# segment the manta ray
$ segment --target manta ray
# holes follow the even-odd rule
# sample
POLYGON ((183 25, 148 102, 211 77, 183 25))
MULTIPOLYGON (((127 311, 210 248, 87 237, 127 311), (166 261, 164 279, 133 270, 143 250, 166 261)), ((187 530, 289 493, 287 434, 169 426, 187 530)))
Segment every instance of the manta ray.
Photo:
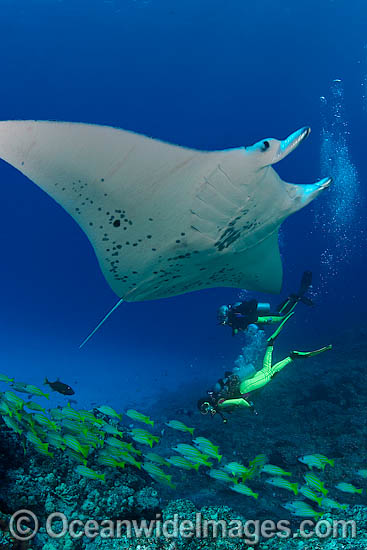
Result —
POLYGON ((278 244, 278 231, 281 224, 289 215, 304 207, 332 182, 330 177, 313 184, 293 184, 284 182, 272 167, 295 149, 310 133, 309 127, 302 128, 283 140, 264 139, 252 146, 215 151, 201 151, 171 144, 117 128, 91 124, 43 121, 0 121, 0 158, 12 165, 47 193, 69 213, 84 231, 93 247, 104 277, 120 300, 83 343, 87 341, 122 301, 139 301, 160 299, 212 287, 234 287, 275 293, 281 291, 282 267, 278 244))

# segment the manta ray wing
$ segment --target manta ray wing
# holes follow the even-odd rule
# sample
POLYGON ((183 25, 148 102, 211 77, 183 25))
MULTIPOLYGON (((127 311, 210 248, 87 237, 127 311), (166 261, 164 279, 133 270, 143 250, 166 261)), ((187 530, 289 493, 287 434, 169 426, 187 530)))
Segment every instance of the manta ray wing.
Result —
POLYGON ((172 296, 204 288, 226 286, 273 292, 280 291, 282 271, 277 239, 279 226, 286 217, 312 200, 331 180, 326 180, 310 186, 288 184, 282 181, 271 166, 291 151, 309 132, 303 129, 281 142, 267 139, 263 155, 261 145, 224 151, 204 152, 172 145, 127 131, 109 127, 85 124, 37 121, 0 121, 0 157, 15 167, 45 191, 69 213, 85 232, 93 247, 104 276, 116 294, 126 301, 148 300, 172 296))

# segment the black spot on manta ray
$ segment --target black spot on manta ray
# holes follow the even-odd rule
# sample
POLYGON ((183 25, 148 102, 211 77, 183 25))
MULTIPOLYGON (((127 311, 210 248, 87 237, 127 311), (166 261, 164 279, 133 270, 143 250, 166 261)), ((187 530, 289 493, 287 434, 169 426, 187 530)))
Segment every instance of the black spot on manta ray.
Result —
POLYGON ((119 227, 121 224, 120 220, 116 220, 113 222, 113 226, 115 227, 119 227))
POLYGON ((241 230, 235 230, 231 227, 228 227, 224 232, 220 239, 215 243, 215 247, 220 251, 228 247, 240 238, 241 234, 241 230))

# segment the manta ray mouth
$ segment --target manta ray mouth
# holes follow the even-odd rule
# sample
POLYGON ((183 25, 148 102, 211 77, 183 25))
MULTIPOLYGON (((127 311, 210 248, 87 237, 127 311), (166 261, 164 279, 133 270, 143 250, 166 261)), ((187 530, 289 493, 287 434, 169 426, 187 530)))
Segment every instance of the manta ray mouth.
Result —
POLYGON ((294 150, 310 135, 311 131, 311 127, 303 127, 293 133, 285 139, 280 142, 279 150, 276 154, 273 162, 277 162, 281 160, 291 153, 294 150))

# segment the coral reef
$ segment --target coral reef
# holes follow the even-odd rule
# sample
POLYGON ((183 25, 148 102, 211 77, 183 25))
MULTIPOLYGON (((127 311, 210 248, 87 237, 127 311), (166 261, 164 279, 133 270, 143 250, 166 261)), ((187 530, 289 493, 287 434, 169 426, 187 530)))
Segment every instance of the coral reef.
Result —
MULTIPOLYGON (((356 550, 367 545, 367 513, 366 500, 367 480, 356 477, 357 470, 365 467, 367 424, 365 418, 367 395, 367 372, 361 359, 367 352, 365 330, 344 334, 332 355, 292 365, 284 376, 279 376, 255 397, 259 416, 241 412, 232 413, 229 424, 223 425, 219 420, 202 417, 189 403, 195 403, 200 388, 187 388, 186 392, 170 395, 147 411, 156 420, 155 429, 163 434, 159 444, 152 449, 166 458, 179 440, 190 444, 191 435, 166 428, 165 423, 172 418, 177 418, 195 428, 195 435, 206 437, 219 445, 225 461, 238 461, 245 464, 257 454, 266 452, 269 462, 292 472, 292 479, 301 482, 308 467, 298 461, 300 455, 319 452, 335 459, 335 467, 328 467, 320 475, 330 491, 329 497, 347 505, 346 510, 323 513, 322 520, 352 520, 356 522, 358 539, 344 537, 323 539, 316 537, 303 540, 301 536, 284 540, 277 537, 257 540, 257 547, 266 550, 303 550, 332 549, 356 550), (340 493, 334 486, 341 481, 351 482, 365 489, 362 495, 340 493)), ((58 449, 52 459, 22 445, 22 439, 0 421, 0 550, 54 550, 69 549, 78 550, 123 549, 156 550, 237 549, 244 547, 243 538, 159 538, 129 537, 124 532, 116 539, 99 537, 74 539, 67 534, 59 539, 50 539, 44 528, 47 517, 54 512, 65 514, 69 521, 77 519, 83 522, 110 520, 173 520, 176 514, 182 520, 194 521, 199 512, 202 519, 216 521, 279 520, 288 519, 295 534, 303 518, 292 518, 282 506, 293 497, 285 490, 266 484, 261 476, 251 480, 251 488, 260 494, 258 501, 233 492, 225 484, 209 478, 207 469, 203 467, 197 472, 170 467, 176 490, 154 480, 145 472, 127 464, 124 469, 106 468, 106 483, 82 477, 76 473, 76 463, 58 449), (38 516, 41 528, 35 538, 27 542, 16 541, 9 530, 9 520, 14 511, 26 508, 38 516)), ((100 469, 98 465, 91 456, 91 466, 100 469)))

